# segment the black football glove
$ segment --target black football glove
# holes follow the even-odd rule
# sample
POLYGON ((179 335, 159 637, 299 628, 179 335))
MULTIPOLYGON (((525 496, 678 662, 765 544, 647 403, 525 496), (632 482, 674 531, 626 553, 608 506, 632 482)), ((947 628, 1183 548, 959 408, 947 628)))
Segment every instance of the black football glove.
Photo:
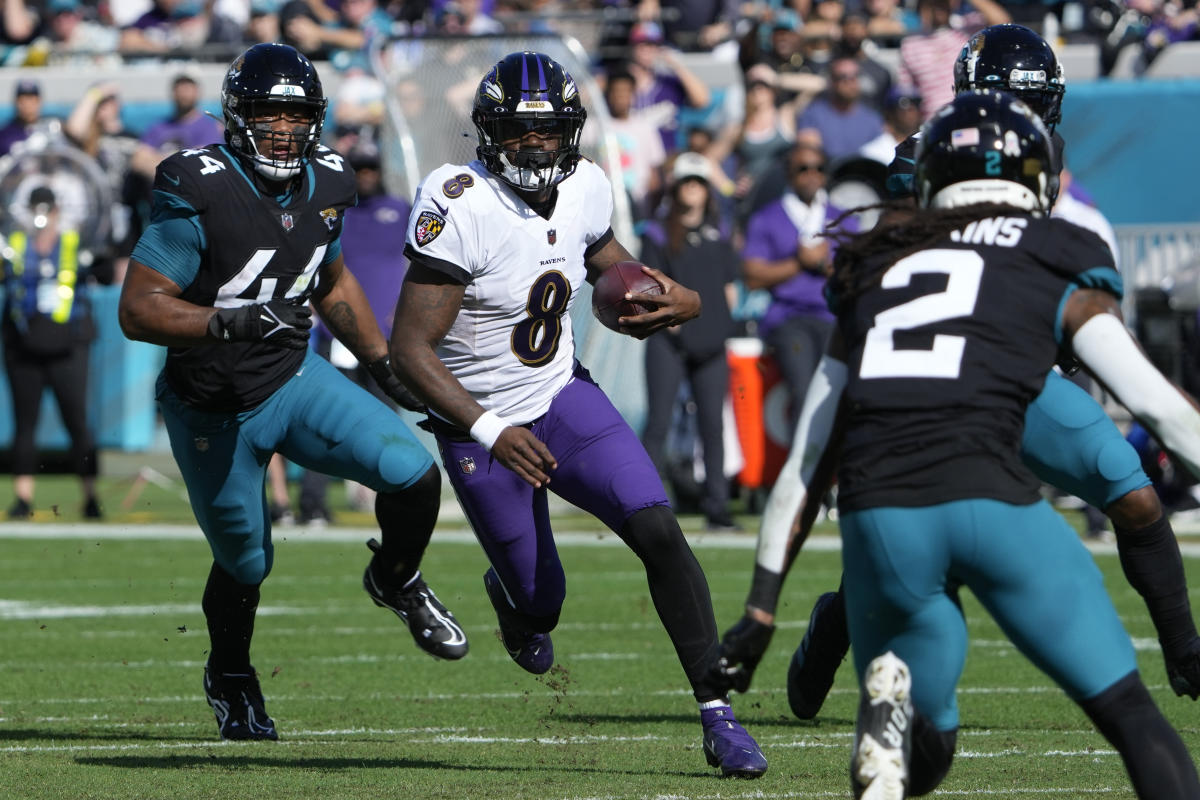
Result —
POLYGON ((708 680, 712 686, 727 694, 731 688, 743 693, 748 690, 756 667, 767 649, 775 628, 750 617, 743 617, 725 633, 719 646, 717 659, 709 671, 708 680))
POLYGON ((400 380, 391 369, 389 358, 385 356, 371 362, 366 365, 367 370, 381 388, 393 401, 406 410, 418 412, 423 412, 427 411, 425 404, 410 391, 400 380))
POLYGON ((300 350, 307 349, 312 321, 312 310, 307 304, 300 305, 281 300, 273 300, 265 304, 252 304, 234 308, 219 309, 211 318, 208 325, 208 334, 220 341, 262 341, 286 348, 300 350))

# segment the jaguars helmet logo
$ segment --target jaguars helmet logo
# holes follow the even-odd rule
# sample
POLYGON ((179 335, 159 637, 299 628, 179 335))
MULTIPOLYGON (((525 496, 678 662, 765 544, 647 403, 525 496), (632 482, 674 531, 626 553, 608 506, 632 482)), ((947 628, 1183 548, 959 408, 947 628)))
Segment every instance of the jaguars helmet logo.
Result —
POLYGON ((958 58, 965 68, 965 75, 968 82, 973 85, 979 78, 977 74, 980 56, 987 38, 985 34, 978 34, 964 45, 963 51, 958 58))
POLYGON ((338 222, 338 214, 335 208, 327 208, 320 211, 320 215, 329 230, 333 230, 338 222))

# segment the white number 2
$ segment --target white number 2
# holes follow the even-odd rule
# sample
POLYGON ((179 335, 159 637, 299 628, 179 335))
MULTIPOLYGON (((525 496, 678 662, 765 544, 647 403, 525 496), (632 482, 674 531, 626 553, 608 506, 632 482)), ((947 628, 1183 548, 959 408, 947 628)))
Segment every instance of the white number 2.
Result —
POLYGON ((895 348, 894 333, 968 315, 974 311, 983 275, 983 259, 975 252, 967 250, 934 249, 920 252, 900 260, 884 274, 881 285, 884 290, 908 286, 914 274, 941 273, 949 277, 944 291, 923 296, 877 314, 872 328, 867 332, 859 374, 862 379, 885 378, 937 378, 954 379, 959 376, 966 340, 963 336, 935 334, 932 349, 911 350, 895 348))

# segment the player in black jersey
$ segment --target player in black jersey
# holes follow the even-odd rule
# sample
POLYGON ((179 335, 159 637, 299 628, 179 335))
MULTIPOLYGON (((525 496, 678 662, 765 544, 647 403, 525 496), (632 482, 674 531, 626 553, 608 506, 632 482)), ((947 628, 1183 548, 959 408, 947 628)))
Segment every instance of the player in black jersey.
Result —
MULTIPOLYGON (((1066 86, 1062 66, 1050 45, 1034 31, 1022 25, 1007 23, 988 27, 975 34, 962 49, 954 64, 954 90, 956 94, 975 89, 997 89, 1009 92, 1023 101, 1040 117, 1050 133, 1056 174, 1051 176, 1050 197, 1052 204, 1057 194, 1057 170, 1062 168, 1064 141, 1055 128, 1061 120, 1061 106, 1066 86)), ((909 197, 914 195, 913 180, 918 132, 897 145, 893 162, 888 166, 887 189, 892 198, 909 197)))
POLYGON ((1075 700, 1122 756, 1139 799, 1200 797, 1200 780, 1183 742, 1158 710, 1137 673, 1134 652, 1089 554, 1075 533, 1039 496, 1039 483, 1020 453, 1024 412, 1063 353, 1077 359, 1194 470, 1200 467, 1200 413, 1147 361, 1120 320, 1121 283, 1108 248, 1097 236, 1064 220, 1047 218, 1052 155, 1048 132, 1030 108, 1004 92, 975 91, 961 94, 925 124, 916 160, 917 212, 909 219, 888 221, 840 248, 828 290, 840 327, 825 361, 840 364, 841 385, 821 398, 807 397, 799 440, 810 463, 837 451, 845 597, 855 667, 863 684, 851 771, 855 796, 894 797, 925 794, 937 786, 951 765, 958 723, 955 688, 966 655, 967 627, 955 593, 966 584, 1018 648, 1075 700))
MULTIPOLYGON (((1120 561, 1129 582, 1143 596, 1159 637, 1171 687, 1179 696, 1200 697, 1200 641, 1192 617, 1182 560, 1171 525, 1137 455, 1099 405, 1086 392, 1053 371, 1026 413, 1022 458, 1043 482, 1056 486, 1104 511, 1113 521, 1120 561)), ((1053 159, 1047 192, 1052 205, 1056 195, 1063 143, 1054 126, 1060 121, 1065 85, 1062 68, 1050 46, 1036 32, 1016 24, 989 26, 972 37, 954 62, 955 93, 985 88, 1000 88, 1024 100, 1050 129, 1053 159)), ((783 581, 803 541, 816 509, 810 509, 803 525, 792 524, 799 507, 794 466, 802 451, 793 447, 787 470, 772 491, 760 530, 759 555, 746 605, 746 615, 725 634, 717 667, 735 687, 744 692, 773 632, 774 612, 783 581)), ((793 657, 788 674, 789 705, 797 716, 807 719, 816 716, 848 647, 842 593, 829 592, 819 598, 810 617, 809 628, 793 657)), ((912 197, 918 133, 900 144, 889 170, 888 188, 895 197, 912 197)), ((817 373, 818 385, 826 385, 829 376, 817 373)))
POLYGON ((422 580, 418 566, 435 524, 440 502, 440 474, 428 453, 390 409, 307 348, 312 307, 396 402, 411 408, 416 402, 390 370, 385 340, 361 287, 342 260, 340 240, 344 210, 356 202, 354 174, 341 155, 319 144, 326 103, 317 73, 307 58, 289 46, 259 43, 230 65, 222 89, 226 142, 180 152, 162 162, 155 178, 153 219, 134 250, 120 300, 119 319, 127 337, 168 346, 167 362, 157 384, 157 398, 195 515, 215 557, 202 600, 212 644, 203 684, 224 739, 277 739, 249 656, 260 585, 271 569, 273 552, 263 484, 267 465, 275 451, 310 469, 360 482, 377 491, 376 510, 382 542, 367 542, 374 554, 363 576, 364 587, 374 602, 399 614, 420 647, 437 657, 456 660, 468 652, 464 631, 422 580))

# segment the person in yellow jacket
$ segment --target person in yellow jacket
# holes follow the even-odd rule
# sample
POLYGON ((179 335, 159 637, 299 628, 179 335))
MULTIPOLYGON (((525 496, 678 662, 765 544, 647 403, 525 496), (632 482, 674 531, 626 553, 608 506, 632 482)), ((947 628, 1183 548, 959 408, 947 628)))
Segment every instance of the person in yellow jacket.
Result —
POLYGON ((52 190, 44 186, 33 189, 29 197, 30 223, 9 235, 3 251, 5 296, 2 325, 5 367, 11 393, 14 427, 11 455, 15 498, 8 512, 9 519, 28 519, 34 515, 34 474, 39 466, 34 437, 45 386, 52 389, 64 424, 70 436, 72 467, 82 480, 84 518, 99 519, 102 513, 95 494, 97 455, 94 435, 87 421, 87 390, 90 344, 96 334, 86 290, 90 253, 81 249, 78 231, 61 228, 61 213, 52 190))

